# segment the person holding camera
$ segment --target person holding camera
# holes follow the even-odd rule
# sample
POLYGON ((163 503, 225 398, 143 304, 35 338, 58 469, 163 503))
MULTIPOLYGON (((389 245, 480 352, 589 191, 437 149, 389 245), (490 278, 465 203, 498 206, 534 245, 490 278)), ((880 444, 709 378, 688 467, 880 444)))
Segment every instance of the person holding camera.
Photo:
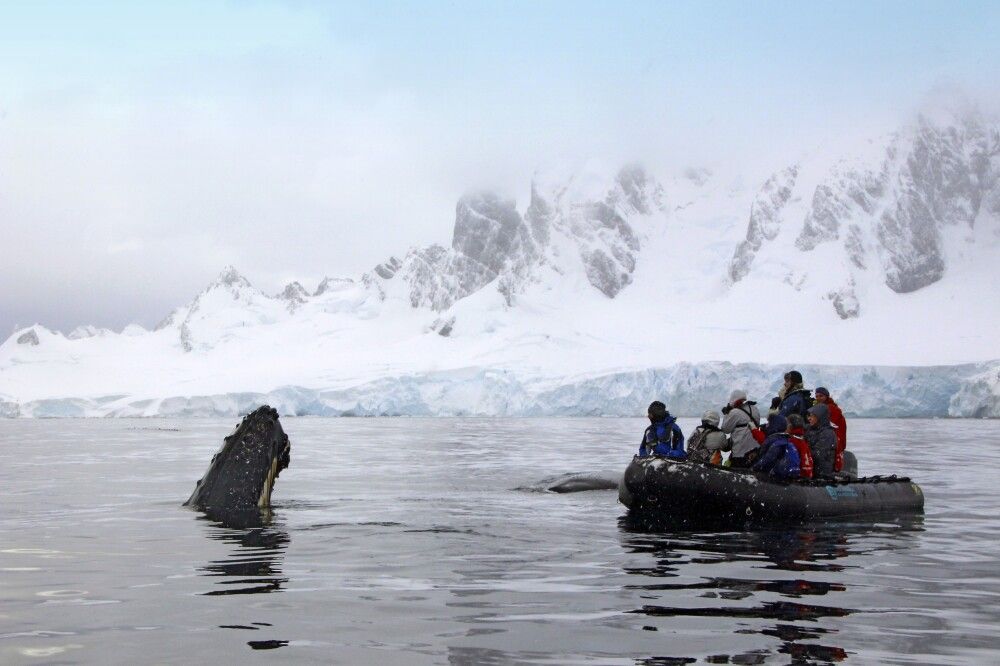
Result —
POLYGON ((760 427, 760 414, 755 402, 747 400, 747 393, 741 389, 737 389, 731 392, 729 403, 721 409, 724 416, 721 427, 722 431, 730 436, 732 444, 732 450, 730 460, 730 466, 736 468, 748 468, 754 463, 759 451, 759 444, 752 432, 760 427))

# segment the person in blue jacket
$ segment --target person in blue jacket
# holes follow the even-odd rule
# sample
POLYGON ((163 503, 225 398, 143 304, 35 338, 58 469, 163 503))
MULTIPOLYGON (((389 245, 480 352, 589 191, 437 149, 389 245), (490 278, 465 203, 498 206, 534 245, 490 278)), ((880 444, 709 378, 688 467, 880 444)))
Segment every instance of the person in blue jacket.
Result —
POLYGON ((685 459, 684 436, 674 417, 667 410, 665 404, 659 401, 654 401, 648 406, 647 415, 651 424, 645 431, 639 450, 639 456, 644 457, 654 454, 676 459, 685 459))
POLYGON ((778 396, 780 401, 777 407, 779 413, 786 418, 792 414, 798 414, 804 418, 808 410, 814 403, 810 390, 804 388, 802 374, 796 370, 792 370, 784 374, 784 384, 778 396))
POLYGON ((762 445, 762 450, 757 462, 751 467, 754 471, 767 473, 773 477, 784 480, 796 479, 800 477, 800 459, 797 449, 789 439, 787 431, 787 419, 780 414, 774 414, 769 417, 766 428, 767 437, 762 445))

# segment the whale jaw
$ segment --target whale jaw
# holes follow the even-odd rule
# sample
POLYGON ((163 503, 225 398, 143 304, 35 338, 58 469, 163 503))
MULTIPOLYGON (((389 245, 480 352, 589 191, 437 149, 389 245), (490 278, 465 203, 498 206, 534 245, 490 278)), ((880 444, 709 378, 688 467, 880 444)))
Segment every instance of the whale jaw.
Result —
POLYGON ((257 503, 257 507, 262 510, 270 508, 270 498, 273 488, 273 486, 279 472, 279 457, 272 457, 271 463, 257 503))
POLYGON ((279 422, 277 411, 268 406, 262 406, 245 417, 232 434, 225 438, 222 448, 213 457, 209 467, 185 505, 216 513, 234 513, 269 509, 275 480, 290 462, 290 443, 279 422))

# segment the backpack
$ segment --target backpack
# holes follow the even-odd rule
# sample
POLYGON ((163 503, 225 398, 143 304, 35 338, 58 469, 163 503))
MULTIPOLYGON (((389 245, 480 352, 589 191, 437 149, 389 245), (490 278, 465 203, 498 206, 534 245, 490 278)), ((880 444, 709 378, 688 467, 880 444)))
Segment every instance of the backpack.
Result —
POLYGON ((705 439, 709 431, 709 430, 700 425, 694 431, 688 440, 687 444, 687 448, 689 452, 699 447, 705 439))
POLYGON ((800 462, 800 478, 811 479, 813 476, 813 459, 808 444, 800 433, 790 434, 789 435, 789 441, 795 448, 799 454, 800 462))
POLYGON ((686 446, 688 455, 704 462, 710 462, 718 456, 721 462, 721 455, 718 450, 714 451, 712 455, 708 455, 708 449, 704 447, 705 442, 709 434, 713 432, 722 432, 719 428, 711 425, 707 426, 703 424, 697 427, 691 435, 687 442, 686 446))

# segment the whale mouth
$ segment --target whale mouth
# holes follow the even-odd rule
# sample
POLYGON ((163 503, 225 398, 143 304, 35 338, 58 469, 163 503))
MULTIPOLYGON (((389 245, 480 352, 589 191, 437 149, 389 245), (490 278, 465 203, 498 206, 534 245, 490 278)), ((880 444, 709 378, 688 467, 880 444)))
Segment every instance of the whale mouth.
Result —
POLYGON ((286 445, 280 456, 272 456, 270 465, 261 490, 257 503, 259 509, 265 510, 270 508, 271 496, 276 478, 281 469, 281 459, 287 460, 289 453, 289 447, 286 445))

